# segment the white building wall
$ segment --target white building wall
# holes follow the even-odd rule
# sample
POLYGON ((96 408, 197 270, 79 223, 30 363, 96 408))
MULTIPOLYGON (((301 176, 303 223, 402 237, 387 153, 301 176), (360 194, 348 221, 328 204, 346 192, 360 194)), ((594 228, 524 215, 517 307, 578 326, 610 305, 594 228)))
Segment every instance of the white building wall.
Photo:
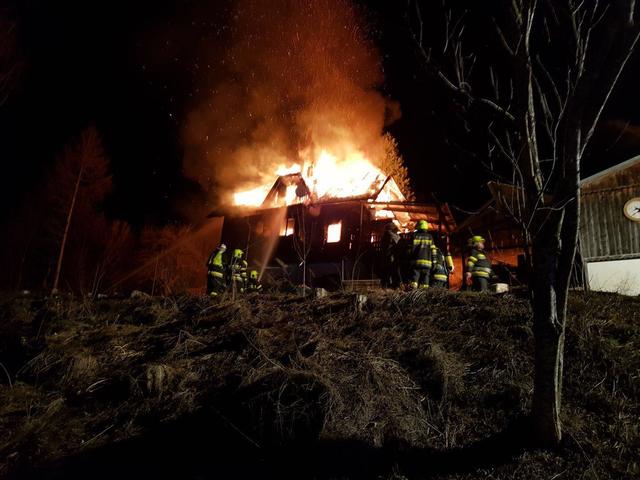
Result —
POLYGON ((587 269, 590 289, 597 291, 615 292, 627 295, 640 295, 640 258, 634 259, 610 261, 590 262, 587 265, 587 269))

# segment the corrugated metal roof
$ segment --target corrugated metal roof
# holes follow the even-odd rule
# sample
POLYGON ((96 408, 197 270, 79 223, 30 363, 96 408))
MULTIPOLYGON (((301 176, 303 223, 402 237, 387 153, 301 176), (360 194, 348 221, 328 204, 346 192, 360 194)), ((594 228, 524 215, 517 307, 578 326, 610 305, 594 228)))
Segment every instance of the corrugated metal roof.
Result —
POLYGON ((581 185, 583 188, 591 184, 599 181, 613 174, 617 173, 635 165, 640 163, 640 155, 639 155, 612 167, 611 167, 591 176, 581 180, 581 185))

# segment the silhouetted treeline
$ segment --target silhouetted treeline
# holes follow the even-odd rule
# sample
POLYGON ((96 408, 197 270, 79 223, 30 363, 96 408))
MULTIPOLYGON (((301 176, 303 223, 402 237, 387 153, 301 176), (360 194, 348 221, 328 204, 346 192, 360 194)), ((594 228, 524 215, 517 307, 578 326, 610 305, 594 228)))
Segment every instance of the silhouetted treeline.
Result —
POLYGON ((105 156, 99 132, 91 126, 69 143, 57 159, 43 186, 26 196, 24 204, 3 226, 0 278, 0 287, 9 290, 27 289, 48 291, 54 289, 84 294, 142 289, 155 293, 166 294, 188 291, 197 291, 203 286, 205 271, 204 263, 215 239, 201 235, 189 226, 145 227, 136 232, 125 221, 109 218, 105 212, 105 204, 113 188, 109 159, 105 156))

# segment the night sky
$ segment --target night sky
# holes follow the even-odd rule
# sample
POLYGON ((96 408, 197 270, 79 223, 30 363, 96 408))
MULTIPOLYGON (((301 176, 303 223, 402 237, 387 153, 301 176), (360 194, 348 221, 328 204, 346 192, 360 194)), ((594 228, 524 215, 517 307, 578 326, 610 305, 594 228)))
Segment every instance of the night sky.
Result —
MULTIPOLYGON (((103 137, 105 149, 112 163, 115 188, 108 205, 109 215, 138 225, 184 219, 184 205, 205 202, 197 184, 182 174, 182 139, 185 117, 194 100, 202 63, 192 45, 202 38, 219 39, 218 48, 224 45, 231 1, 177 0, 98 0, 90 1, 4 0, 5 10, 17 23, 17 52, 22 64, 21 78, 5 105, 0 106, 0 157, 3 164, 0 217, 8 218, 27 196, 43 186, 57 156, 86 126, 95 125, 103 137)), ((425 76, 417 59, 403 17, 405 2, 380 0, 361 4, 383 62, 385 81, 381 88, 385 96, 399 102, 403 116, 388 128, 397 139, 411 174, 419 199, 428 199, 430 192, 465 209, 480 204, 484 177, 475 173, 473 161, 445 141, 449 129, 455 128, 441 112, 446 110, 446 98, 425 76)), ((640 109, 640 98, 636 92, 640 58, 636 53, 606 112, 584 170, 588 174, 640 152, 640 109), (627 125, 626 132, 620 136, 620 129, 627 125)))

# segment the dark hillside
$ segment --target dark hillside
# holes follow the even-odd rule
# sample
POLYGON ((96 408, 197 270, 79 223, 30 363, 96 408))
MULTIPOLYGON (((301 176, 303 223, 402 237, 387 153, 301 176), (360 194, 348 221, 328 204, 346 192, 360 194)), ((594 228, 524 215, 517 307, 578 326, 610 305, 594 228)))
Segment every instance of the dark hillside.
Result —
POLYGON ((532 335, 528 302, 514 298, 441 292, 370 295, 364 304, 346 293, 314 300, 283 296, 248 296, 236 302, 218 302, 190 297, 87 300, 63 298, 4 297, 0 302, 0 361, 8 372, 0 371, 0 471, 3 476, 26 478, 430 478, 453 479, 486 478, 638 478, 640 474, 640 299, 610 295, 572 295, 565 365, 565 446, 557 453, 526 450, 525 418, 532 387, 532 335))

